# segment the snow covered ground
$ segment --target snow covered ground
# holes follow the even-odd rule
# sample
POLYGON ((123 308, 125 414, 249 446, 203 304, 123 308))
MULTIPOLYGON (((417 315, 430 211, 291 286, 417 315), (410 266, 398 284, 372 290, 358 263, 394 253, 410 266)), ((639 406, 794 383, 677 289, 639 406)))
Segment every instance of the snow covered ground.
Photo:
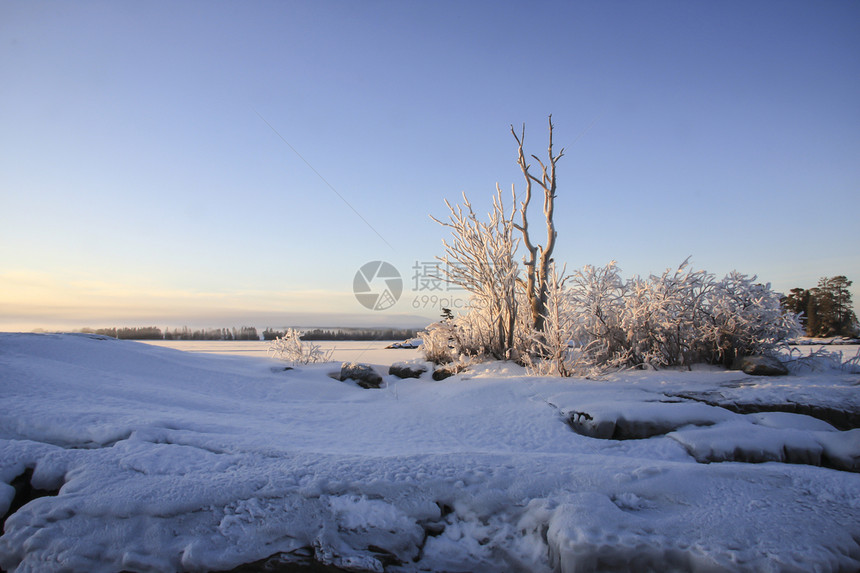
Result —
POLYGON ((499 363, 481 366, 446 380, 385 378, 386 388, 371 391, 330 377, 334 364, 284 370, 283 364, 263 357, 208 355, 84 335, 0 334, 0 514, 5 512, 25 485, 57 494, 34 499, 8 516, 0 542, 0 567, 8 571, 218 571, 281 554, 280 561, 312 559, 338 567, 378 571, 857 571, 860 561, 860 432, 797 413, 731 411, 730 405, 806 403, 822 412, 860 413, 860 375, 833 371, 764 379, 718 370, 617 373, 602 380, 529 378, 515 366, 499 363))
MULTIPOLYGON (((411 360, 421 356, 420 350, 407 348, 387 349, 394 341, 316 341, 312 342, 324 351, 332 350, 332 361, 365 362, 376 364, 390 364, 396 361, 411 360)), ((140 342, 166 348, 172 348, 189 352, 226 355, 267 357, 271 354, 269 350, 272 342, 266 341, 174 341, 154 340, 140 342)))

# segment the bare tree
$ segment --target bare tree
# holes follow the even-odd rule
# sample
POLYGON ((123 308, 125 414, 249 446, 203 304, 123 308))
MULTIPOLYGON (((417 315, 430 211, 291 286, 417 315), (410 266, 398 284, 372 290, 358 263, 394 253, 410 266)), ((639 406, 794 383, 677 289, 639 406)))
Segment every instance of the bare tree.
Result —
POLYGON ((556 155, 553 149, 553 123, 549 115, 549 158, 547 163, 532 155, 540 166, 541 176, 532 175, 524 153, 525 125, 518 136, 511 125, 511 131, 518 144, 518 162, 526 181, 525 197, 517 206, 515 190, 512 185, 513 204, 508 212, 504 208, 501 189, 498 184, 488 222, 479 221, 465 195, 463 205, 452 206, 446 199, 449 215, 448 222, 432 219, 452 230, 452 243, 443 242, 447 254, 438 258, 447 264, 444 272, 448 281, 470 292, 478 306, 462 318, 471 333, 465 354, 484 352, 498 358, 519 358, 520 351, 530 352, 535 348, 542 349, 543 345, 523 347, 523 342, 541 339, 548 319, 548 302, 551 286, 550 281, 556 280, 552 257, 557 235, 553 221, 556 186, 556 164, 564 153, 563 149, 556 155), (543 211, 546 230, 546 240, 543 245, 531 239, 529 224, 529 211, 534 183, 544 191, 543 211), (525 280, 521 277, 515 255, 521 242, 527 249, 523 261, 526 268, 525 280), (529 318, 517 320, 520 302, 527 304, 529 318), (518 230, 522 240, 516 237, 518 230))
POLYGON ((448 281, 463 288, 472 294, 475 307, 470 314, 472 320, 480 323, 478 330, 485 340, 481 343, 482 349, 476 348, 462 349, 468 352, 486 352, 498 359, 511 358, 514 343, 517 311, 516 291, 519 271, 515 256, 519 241, 514 238, 513 218, 515 207, 509 215, 505 213, 501 190, 498 185, 488 223, 478 220, 467 197, 463 194, 464 204, 454 207, 446 200, 449 211, 449 219, 446 223, 431 216, 433 220, 452 230, 453 239, 451 243, 443 241, 446 252, 445 257, 438 257, 445 265, 444 273, 448 281))
POLYGON ((540 165, 541 174, 538 178, 529 171, 531 166, 527 161, 523 150, 525 135, 525 124, 519 136, 511 125, 511 132, 518 144, 518 163, 526 182, 525 199, 521 202, 519 211, 521 220, 519 224, 513 223, 514 228, 521 232, 524 245, 528 253, 523 262, 526 268, 526 282, 525 289, 531 312, 532 328, 537 332, 543 332, 547 313, 546 310, 553 252, 556 242, 557 234, 554 223, 554 201, 556 197, 556 164, 564 154, 563 147, 556 156, 553 150, 553 125, 551 114, 549 120, 548 164, 534 155, 530 155, 540 165), (543 209, 546 231, 546 240, 544 245, 536 243, 531 238, 528 220, 528 210, 532 197, 532 183, 539 185, 544 193, 543 209))

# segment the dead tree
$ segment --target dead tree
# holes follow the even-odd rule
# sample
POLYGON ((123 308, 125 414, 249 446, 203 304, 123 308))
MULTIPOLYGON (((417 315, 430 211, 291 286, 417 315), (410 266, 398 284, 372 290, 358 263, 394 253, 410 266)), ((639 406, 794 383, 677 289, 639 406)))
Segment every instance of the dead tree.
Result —
POLYGON ((549 134, 548 163, 546 164, 535 155, 530 155, 541 166, 541 176, 535 176, 529 171, 531 166, 526 160, 523 149, 525 134, 525 124, 519 136, 511 125, 511 132, 518 144, 518 163, 526 181, 525 198, 520 204, 520 224, 514 223, 514 227, 521 232, 527 253, 523 260, 526 271, 526 279, 525 290, 529 304, 533 329, 537 332, 543 332, 546 318, 546 310, 552 261, 552 254, 555 246, 557 234, 554 223, 554 202, 556 195, 556 164, 564 154, 563 147, 556 156, 553 150, 553 122, 549 115, 549 134), (532 197, 532 187, 533 183, 542 188, 544 197, 543 208, 546 230, 546 240, 544 245, 535 243, 531 238, 528 220, 528 210, 532 197))

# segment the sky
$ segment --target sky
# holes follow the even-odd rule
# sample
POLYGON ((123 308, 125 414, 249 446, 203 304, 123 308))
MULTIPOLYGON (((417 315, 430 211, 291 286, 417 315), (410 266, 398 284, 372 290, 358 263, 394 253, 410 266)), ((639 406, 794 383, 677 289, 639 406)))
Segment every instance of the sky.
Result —
POLYGON ((550 113, 555 124, 554 144, 567 150, 558 165, 556 260, 572 269, 617 261, 625 277, 659 273, 691 256, 692 265, 721 277, 735 268, 781 290, 814 286, 822 276, 847 275, 856 304, 860 298, 858 223, 860 212, 860 3, 852 1, 617 1, 527 2, 485 1, 23 2, 0 2, 0 330, 64 329, 121 325, 194 326, 424 326, 446 306, 464 305, 466 294, 427 279, 449 233, 429 217, 446 218, 445 198, 456 203, 465 191, 478 213, 487 213, 495 188, 523 190, 510 126, 526 127, 525 152, 545 157, 550 113), (357 271, 370 261, 387 261, 401 273, 403 289, 397 304, 383 310, 365 309, 352 293, 357 271))

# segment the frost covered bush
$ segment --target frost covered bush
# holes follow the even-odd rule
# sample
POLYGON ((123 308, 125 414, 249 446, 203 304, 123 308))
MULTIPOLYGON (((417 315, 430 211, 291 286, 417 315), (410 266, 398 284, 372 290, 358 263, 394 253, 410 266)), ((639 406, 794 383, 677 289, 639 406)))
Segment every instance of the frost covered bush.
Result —
POLYGON ((284 335, 273 340, 269 347, 268 352, 276 358, 283 360, 295 365, 301 364, 322 363, 330 361, 333 349, 325 351, 318 345, 308 341, 301 341, 301 335, 302 333, 295 329, 287 329, 284 335))
POLYGON ((729 367, 737 358, 758 354, 773 354, 782 342, 797 335, 800 326, 796 316, 782 311, 778 294, 772 291, 769 284, 757 284, 755 278, 734 271, 718 282, 712 274, 691 268, 685 260, 676 270, 668 269, 661 275, 623 280, 614 261, 603 267, 588 266, 563 279, 555 278, 547 306, 545 333, 532 333, 533 345, 523 360, 533 372, 564 376, 622 367, 647 367, 688 366, 695 363, 721 363, 729 367))
POLYGON ((444 321, 429 325, 425 330, 419 333, 422 343, 421 347, 424 355, 425 360, 430 361, 436 364, 444 364, 452 362, 455 356, 453 341, 454 341, 454 329, 452 321, 444 321))
POLYGON ((749 277, 733 271, 712 288, 706 301, 705 320, 698 330, 701 342, 704 346, 705 358, 712 363, 722 363, 728 367, 739 357, 773 352, 779 344, 800 334, 800 324, 795 314, 783 312, 780 302, 780 296, 771 290, 769 284, 755 284, 756 276, 749 277))
POLYGON ((568 295, 570 299, 569 313, 574 323, 572 338, 573 343, 580 352, 585 363, 611 366, 622 365, 627 361, 626 338, 622 326, 627 285, 622 282, 616 265, 613 260, 605 267, 595 267, 587 265, 572 275, 568 295))
POLYGON ((467 197, 463 195, 464 203, 455 207, 446 201, 449 212, 448 222, 436 221, 452 230, 453 238, 450 244, 443 240, 447 254, 440 259, 445 265, 444 273, 448 281, 470 292, 473 311, 464 316, 452 327, 456 332, 452 334, 460 353, 471 355, 487 354, 497 359, 509 358, 514 341, 518 308, 517 281, 520 273, 518 264, 514 257, 520 241, 514 238, 513 213, 506 215, 501 190, 497 188, 488 222, 479 221, 467 197))
POLYGON ((547 299, 545 304, 544 331, 538 332, 527 329, 521 329, 529 334, 528 339, 522 342, 520 347, 529 347, 530 351, 521 352, 522 360, 531 372, 540 375, 571 377, 577 370, 582 349, 575 349, 572 345, 576 324, 569 290, 565 289, 565 282, 569 277, 559 276, 553 264, 547 282, 547 299))
POLYGON ((666 366, 687 365, 701 360, 697 351, 697 343, 699 339, 699 329, 702 322, 705 302, 713 284, 713 276, 703 271, 695 271, 689 268, 688 261, 684 261, 676 270, 668 269, 660 276, 652 275, 647 279, 636 277, 627 282, 624 309, 621 321, 626 340, 627 352, 626 361, 628 365, 666 366))
MULTIPOLYGON (((712 274, 691 268, 687 260, 675 269, 668 269, 660 275, 623 280, 614 261, 603 267, 586 266, 569 276, 559 276, 553 267, 549 279, 543 332, 530 329, 525 305, 521 305, 512 346, 506 357, 518 360, 536 374, 565 376, 615 368, 687 366, 697 363, 723 364, 729 368, 738 358, 759 354, 773 354, 784 341, 798 335, 800 326, 795 314, 782 312, 778 294, 767 284, 756 283, 756 278, 733 271, 719 281, 712 274)), ((439 363, 455 361, 462 356, 500 356, 488 351, 498 338, 493 339, 496 316, 491 308, 473 308, 468 313, 430 327, 424 335, 426 359, 439 363)))
POLYGON ((782 341, 797 335, 799 326, 795 316, 782 313, 779 295, 767 284, 756 283, 756 276, 751 277, 734 271, 718 282, 711 273, 691 270, 686 260, 673 272, 668 270, 658 277, 653 275, 646 280, 635 278, 627 283, 627 293, 622 321, 627 339, 627 365, 672 366, 704 362, 731 366, 736 359, 745 356, 772 353, 782 341))
POLYGON ((439 364, 445 364, 464 360, 468 358, 490 359, 511 358, 512 351, 503 351, 499 341, 504 337, 498 330, 499 306, 488 304, 481 297, 473 297, 470 303, 470 312, 429 325, 419 336, 423 342, 422 349, 426 360, 439 364))

